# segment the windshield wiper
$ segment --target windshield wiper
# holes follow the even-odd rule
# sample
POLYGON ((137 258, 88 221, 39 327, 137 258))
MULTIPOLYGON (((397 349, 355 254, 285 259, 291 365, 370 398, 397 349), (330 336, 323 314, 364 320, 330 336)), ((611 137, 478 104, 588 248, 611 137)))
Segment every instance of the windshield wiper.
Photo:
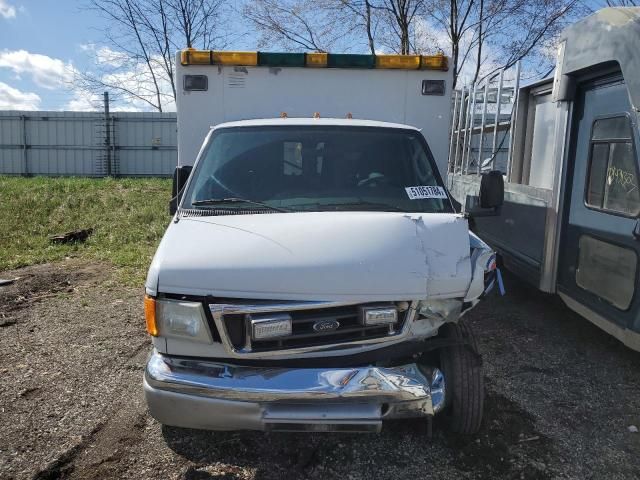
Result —
POLYGON ((283 208, 272 206, 265 203, 259 202, 254 201, 246 199, 234 197, 228 198, 217 198, 198 200, 192 202, 192 206, 209 206, 228 203, 239 203, 247 205, 251 205, 274 211, 283 212, 290 212, 290 210, 283 208))

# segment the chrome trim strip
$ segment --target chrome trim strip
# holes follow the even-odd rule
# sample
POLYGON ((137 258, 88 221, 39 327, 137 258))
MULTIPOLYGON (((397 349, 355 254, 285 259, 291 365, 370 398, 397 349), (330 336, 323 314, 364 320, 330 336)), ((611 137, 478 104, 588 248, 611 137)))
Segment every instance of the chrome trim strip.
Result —
POLYGON ((409 402, 397 407, 395 414, 432 415, 443 408, 445 393, 444 379, 438 369, 421 368, 416 363, 389 368, 369 366, 349 368, 265 368, 241 366, 184 358, 167 357, 154 350, 145 368, 145 381, 154 389, 223 400, 248 402, 309 403, 332 401, 339 403, 390 403, 409 402))
POLYGON ((258 303, 239 303, 217 304, 210 304, 209 306, 213 315, 220 314, 240 314, 263 313, 306 310, 310 309, 327 308, 358 304, 351 302, 312 301, 306 302, 294 301, 288 302, 284 301, 275 303, 270 302, 266 302, 262 304, 258 303))
POLYGON ((287 355, 294 355, 306 353, 341 350, 360 346, 399 342, 407 336, 416 314, 418 302, 414 300, 408 309, 402 330, 392 335, 380 338, 360 340, 340 343, 307 347, 290 348, 270 351, 252 352, 250 342, 241 349, 236 349, 230 340, 223 317, 224 314, 263 313, 323 308, 360 304, 361 302, 289 302, 257 304, 209 304, 214 321, 223 345, 231 358, 263 358, 287 355))

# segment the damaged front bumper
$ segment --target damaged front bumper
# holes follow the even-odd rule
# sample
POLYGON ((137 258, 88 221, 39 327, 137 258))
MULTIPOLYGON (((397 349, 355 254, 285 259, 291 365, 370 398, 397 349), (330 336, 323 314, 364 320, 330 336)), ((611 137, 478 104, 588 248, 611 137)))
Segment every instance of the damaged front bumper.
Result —
POLYGON ((395 367, 366 366, 349 368, 272 368, 241 366, 209 361, 165 356, 154 350, 147 364, 144 379, 144 390, 150 413, 158 421, 167 425, 192 428, 216 430, 317 431, 377 432, 381 429, 382 421, 386 419, 433 416, 445 407, 445 380, 440 370, 413 363, 395 367))

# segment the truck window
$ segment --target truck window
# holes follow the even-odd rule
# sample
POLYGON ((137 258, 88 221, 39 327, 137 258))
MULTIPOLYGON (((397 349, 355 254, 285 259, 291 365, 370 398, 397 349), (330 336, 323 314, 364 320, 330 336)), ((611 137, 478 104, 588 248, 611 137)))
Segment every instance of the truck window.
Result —
POLYGON ((640 193, 638 189, 638 179, 637 168, 633 145, 630 120, 625 116, 595 120, 592 129, 589 168, 585 198, 586 204, 593 208, 619 213, 630 216, 637 216, 640 212, 640 193))
MULTIPOLYGON (((370 210, 436 213, 451 212, 452 208, 424 139, 418 131, 388 128, 329 126, 227 127, 214 132, 194 170, 182 208, 192 208, 203 200, 231 198, 240 198, 294 211, 349 210, 370 210), (407 192, 412 187, 435 187, 417 189, 407 192)), ((241 203, 232 208, 242 208, 241 203)))

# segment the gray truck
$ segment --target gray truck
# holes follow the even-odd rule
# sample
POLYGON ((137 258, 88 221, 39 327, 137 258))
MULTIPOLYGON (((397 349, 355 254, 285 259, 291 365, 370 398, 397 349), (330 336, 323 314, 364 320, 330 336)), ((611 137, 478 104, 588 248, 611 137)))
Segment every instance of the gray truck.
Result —
POLYGON ((640 106, 640 8, 605 8, 567 28, 560 41, 554 77, 517 89, 512 102, 501 93, 502 84, 479 84, 457 94, 457 111, 462 113, 454 120, 449 167, 449 184, 452 194, 464 208, 474 208, 482 171, 494 168, 501 170, 505 180, 505 201, 499 216, 475 219, 474 231, 497 251, 505 267, 543 291, 558 294, 569 307, 631 348, 640 351, 640 298, 638 291, 638 257, 640 253, 640 193, 638 189, 638 113, 640 106), (494 139, 492 149, 480 147, 487 137, 494 139), (486 104, 493 100, 493 115, 486 116, 486 104), (513 105, 511 112, 501 113, 499 106, 513 105), (496 145, 509 145, 502 157, 496 145))

